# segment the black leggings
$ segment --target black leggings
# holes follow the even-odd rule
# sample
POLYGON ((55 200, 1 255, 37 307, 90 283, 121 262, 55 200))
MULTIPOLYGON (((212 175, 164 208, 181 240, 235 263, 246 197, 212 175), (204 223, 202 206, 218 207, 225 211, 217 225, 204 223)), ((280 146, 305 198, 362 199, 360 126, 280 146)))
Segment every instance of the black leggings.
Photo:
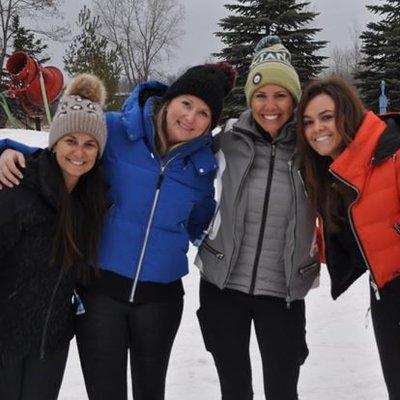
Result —
POLYGON ((280 298, 267 296, 253 296, 229 289, 221 290, 206 281, 202 280, 200 284, 200 308, 197 312, 205 344, 207 349, 213 356, 218 372, 223 400, 252 400, 253 396, 249 345, 252 321, 254 321, 255 330, 263 364, 264 389, 266 400, 298 400, 297 388, 300 366, 305 360, 308 354, 305 338, 305 306, 303 300, 293 301, 288 310, 285 300, 280 298))
POLYGON ((373 322, 375 336, 379 353, 384 376, 389 396, 389 400, 400 400, 400 279, 398 278, 380 290, 380 301, 376 300, 373 290, 371 288, 371 314, 373 322))
POLYGON ((61 350, 48 354, 42 361, 37 357, 29 356, 10 362, 5 366, 0 368, 0 399, 9 400, 56 400, 60 389, 68 355, 69 345, 61 350))
POLYGON ((180 324, 183 307, 183 299, 162 303, 151 303, 135 305, 115 300, 107 296, 92 293, 81 296, 85 309, 85 313, 77 317, 77 329, 76 333, 78 348, 87 391, 90 400, 127 400, 127 356, 129 348, 131 367, 133 399, 138 400, 164 400, 166 374, 171 350, 177 330, 180 324))

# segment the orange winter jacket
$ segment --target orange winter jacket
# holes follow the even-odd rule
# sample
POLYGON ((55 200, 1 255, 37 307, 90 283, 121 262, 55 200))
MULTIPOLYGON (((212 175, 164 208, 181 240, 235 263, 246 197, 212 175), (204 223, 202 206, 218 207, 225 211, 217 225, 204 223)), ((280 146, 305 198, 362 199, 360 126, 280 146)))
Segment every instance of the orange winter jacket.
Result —
MULTIPOLYGON (((356 199, 349 207, 350 225, 356 241, 367 266, 370 270, 373 281, 381 288, 400 274, 400 114, 387 114, 379 117, 372 112, 368 112, 355 136, 354 140, 330 166, 331 173, 338 179, 355 190, 357 194, 356 199)), ((342 290, 336 288, 337 295, 350 285, 352 281, 343 284, 342 290)), ((325 240, 321 240, 320 245, 320 253, 324 254, 324 244, 325 240)), ((340 258, 340 254, 335 253, 336 249, 329 249, 331 253, 340 258)), ((329 264, 331 276, 335 272, 329 264)), ((351 280, 350 276, 342 279, 351 280)), ((321 239, 327 239, 323 235, 321 239)), ((359 276, 354 277, 353 281, 359 276)))

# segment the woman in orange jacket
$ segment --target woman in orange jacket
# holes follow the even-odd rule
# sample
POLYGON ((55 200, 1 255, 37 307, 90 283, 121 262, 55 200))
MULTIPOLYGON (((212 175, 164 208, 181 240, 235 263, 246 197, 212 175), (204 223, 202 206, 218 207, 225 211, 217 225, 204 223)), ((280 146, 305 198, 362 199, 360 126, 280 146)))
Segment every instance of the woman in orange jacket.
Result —
POLYGON ((352 87, 337 76, 313 82, 306 87, 298 108, 298 128, 300 150, 304 158, 304 175, 306 187, 311 200, 319 213, 323 251, 331 279, 331 290, 334 300, 365 272, 369 270, 371 286, 371 313, 381 362, 390 400, 400 400, 400 158, 400 114, 388 114, 380 117, 366 110, 352 87))

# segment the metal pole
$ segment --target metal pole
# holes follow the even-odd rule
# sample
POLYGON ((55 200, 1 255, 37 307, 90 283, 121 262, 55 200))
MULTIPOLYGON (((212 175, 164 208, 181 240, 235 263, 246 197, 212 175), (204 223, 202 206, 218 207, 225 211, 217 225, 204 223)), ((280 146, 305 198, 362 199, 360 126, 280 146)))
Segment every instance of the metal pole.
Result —
POLYGON ((45 110, 48 123, 50 125, 52 121, 50 112, 48 100, 46 90, 45 84, 42 71, 39 67, 39 79, 41 90, 42 98, 44 105, 45 110))

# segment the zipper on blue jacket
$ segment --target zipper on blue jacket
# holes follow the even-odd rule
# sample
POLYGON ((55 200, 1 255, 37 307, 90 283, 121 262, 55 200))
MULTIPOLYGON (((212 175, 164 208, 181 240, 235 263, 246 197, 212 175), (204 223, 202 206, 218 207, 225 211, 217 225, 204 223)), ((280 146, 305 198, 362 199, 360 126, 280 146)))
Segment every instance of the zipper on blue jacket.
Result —
POLYGON ((259 264, 260 257, 263 243, 265 229, 267 216, 268 212, 270 195, 274 168, 276 151, 276 144, 272 143, 271 146, 271 155, 268 174, 266 189, 264 200, 264 204, 263 208, 261 224, 259 234, 257 246, 253 267, 252 277, 249 294, 254 294, 255 286, 259 264))
POLYGON ((154 196, 151 210, 146 229, 145 236, 135 274, 134 280, 130 294, 129 298, 129 302, 133 303, 136 290, 145 255, 149 238, 152 225, 157 205, 162 184, 163 183, 165 170, 169 163, 176 158, 180 154, 176 154, 175 156, 171 158, 163 165, 161 165, 160 172, 157 182, 155 196, 154 196))
POLYGON ((349 205, 348 210, 348 216, 351 229, 355 238, 360 251, 366 265, 370 273, 370 278, 371 286, 373 289, 375 294, 376 300, 380 300, 379 288, 377 284, 372 270, 365 253, 360 240, 354 226, 353 221, 351 214, 351 208, 355 202, 359 199, 360 195, 359 190, 348 182, 335 173, 329 168, 330 173, 343 183, 348 186, 352 188, 357 194, 355 200, 349 205))
POLYGON ((56 294, 57 291, 62 279, 64 272, 63 268, 61 268, 58 278, 54 287, 53 290, 50 300, 49 307, 48 307, 45 320, 42 333, 40 351, 40 360, 44 359, 45 353, 45 346, 47 338, 47 331, 50 318, 56 294))

